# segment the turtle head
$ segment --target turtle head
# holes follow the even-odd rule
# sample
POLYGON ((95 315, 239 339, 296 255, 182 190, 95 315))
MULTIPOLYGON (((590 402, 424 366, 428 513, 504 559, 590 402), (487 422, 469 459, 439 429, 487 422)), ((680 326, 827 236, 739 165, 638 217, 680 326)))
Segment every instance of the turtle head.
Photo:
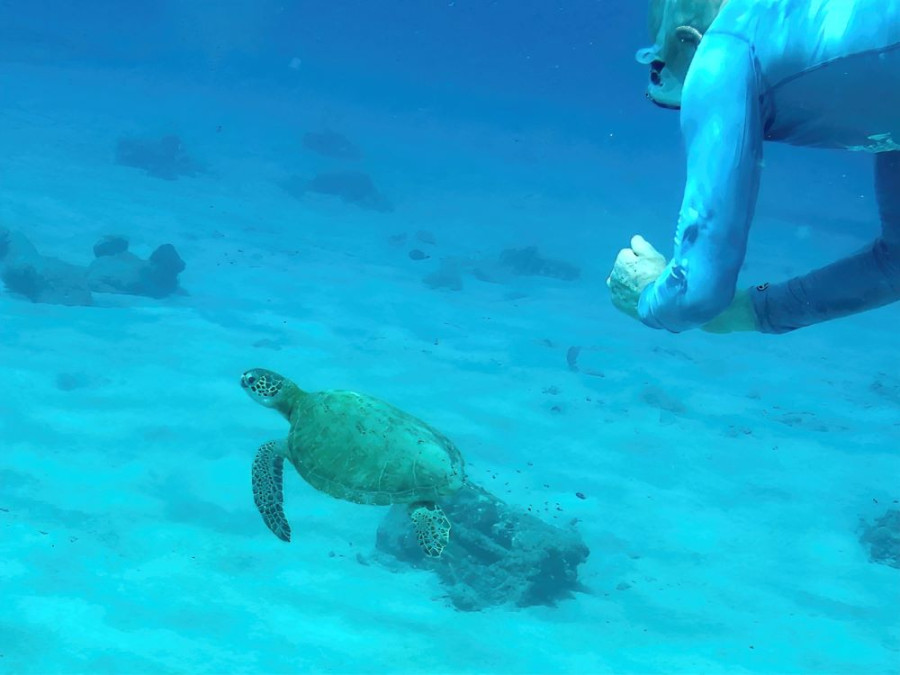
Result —
POLYGON ((268 408, 273 408, 289 419, 297 394, 301 391, 290 380, 273 371, 259 368, 254 368, 243 373, 241 380, 241 385, 245 392, 255 401, 268 408))

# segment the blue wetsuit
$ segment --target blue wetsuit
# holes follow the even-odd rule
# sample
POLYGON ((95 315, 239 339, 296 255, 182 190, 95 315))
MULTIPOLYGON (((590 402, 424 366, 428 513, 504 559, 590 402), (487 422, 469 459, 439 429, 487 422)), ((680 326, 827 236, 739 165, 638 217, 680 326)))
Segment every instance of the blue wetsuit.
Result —
POLYGON ((641 294, 638 313, 644 324, 677 332, 702 325, 724 310, 733 298, 757 195, 764 140, 814 147, 867 151, 875 154, 876 194, 882 222, 882 236, 861 252, 793 280, 750 290, 760 331, 780 333, 900 300, 900 0, 729 0, 702 39, 687 76, 682 97, 681 125, 687 148, 687 182, 676 234, 674 254, 662 276, 641 294))

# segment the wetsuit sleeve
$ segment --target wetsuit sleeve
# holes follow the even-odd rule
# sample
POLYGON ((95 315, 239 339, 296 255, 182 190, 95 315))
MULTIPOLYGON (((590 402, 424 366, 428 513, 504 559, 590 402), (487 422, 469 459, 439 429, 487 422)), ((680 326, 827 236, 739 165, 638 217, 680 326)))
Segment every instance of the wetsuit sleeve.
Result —
POLYGON ((681 121, 687 152, 687 181, 676 232, 673 256, 663 274, 641 294, 638 310, 641 320, 649 326, 679 332, 707 323, 728 306, 734 295, 737 277, 745 256, 747 235, 757 197, 762 149, 762 127, 756 70, 750 46, 740 38, 725 34, 710 34, 705 36, 685 83, 681 121))
POLYGON ((779 284, 764 285, 750 291, 759 330, 768 333, 783 333, 807 326, 871 309, 900 300, 900 151, 882 153, 875 156, 875 189, 882 225, 882 235, 871 244, 855 254, 822 268, 779 284))

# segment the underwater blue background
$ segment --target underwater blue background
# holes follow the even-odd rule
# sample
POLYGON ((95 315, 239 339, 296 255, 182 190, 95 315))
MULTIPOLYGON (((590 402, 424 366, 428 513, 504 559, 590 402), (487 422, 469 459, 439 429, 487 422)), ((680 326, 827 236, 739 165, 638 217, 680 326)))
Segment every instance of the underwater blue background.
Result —
MULTIPOLYGON (((393 673, 900 672, 900 569, 872 561, 863 533, 900 500, 898 314, 895 306, 780 337, 653 332, 615 312, 604 283, 617 251, 640 232, 668 256, 685 172, 676 113, 655 108, 643 96, 647 73, 632 57, 647 41, 645 2, 333 1, 325 2, 38 2, 0 1, 0 226, 28 239, 52 288, 34 302, 7 285, 0 295, 0 493, 0 673, 393 673), (287 435, 287 424, 240 392, 240 373, 255 365, 279 370, 307 389, 345 388, 373 393, 429 421, 453 439, 469 462, 469 477, 509 505, 577 537, 591 550, 572 583, 547 602, 516 603, 522 584, 554 586, 544 569, 527 570, 473 612, 456 601, 475 581, 448 583, 437 568, 395 560, 376 545, 387 509, 346 504, 314 491, 286 466, 285 507, 296 536, 288 546, 267 532, 252 503, 249 467, 258 444, 287 435), (186 265, 175 293, 90 292, 90 302, 76 302, 96 242, 120 235, 143 262, 162 244, 172 244, 186 265), (579 272, 575 279, 503 264, 503 251, 527 248, 579 272), (361 151, 357 160, 310 150, 303 134, 335 131, 361 151), (342 175, 339 194, 329 194, 314 177, 342 175), (347 171, 370 178, 356 198, 347 171), (159 158, 164 139, 178 136, 177 153, 159 158), (122 140, 144 149, 127 158, 122 140)), ((767 146, 762 189, 741 284, 781 280, 859 249, 878 231, 868 155, 767 146)), ((476 561, 474 575, 508 574, 476 561)))

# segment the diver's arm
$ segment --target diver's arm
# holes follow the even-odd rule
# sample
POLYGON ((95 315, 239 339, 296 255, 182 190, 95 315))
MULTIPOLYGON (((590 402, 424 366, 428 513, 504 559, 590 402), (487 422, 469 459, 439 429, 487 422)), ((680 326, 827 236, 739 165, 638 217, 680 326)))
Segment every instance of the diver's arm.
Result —
POLYGON ((726 309, 734 296, 736 280, 745 254, 747 236, 757 195, 762 149, 762 131, 756 74, 749 45, 738 37, 722 34, 707 35, 691 67, 685 86, 682 113, 682 130, 687 146, 687 182, 676 233, 674 254, 663 274, 642 292, 638 308, 639 317, 646 325, 678 332, 702 325, 726 309))
POLYGON ((726 310, 702 328, 708 332, 721 333, 756 330, 768 333, 784 333, 815 324, 882 306, 900 300, 900 151, 879 153, 875 158, 876 193, 882 224, 882 236, 859 252, 823 268, 778 284, 765 284, 752 288, 739 290, 726 310))
POLYGON ((779 284, 773 284, 760 291, 749 291, 760 331, 767 333, 784 333, 815 324, 872 309, 900 300, 900 246, 890 246, 880 239, 860 252, 826 267, 779 284))
POLYGON ((882 306, 900 300, 900 151, 879 153, 875 158, 875 188, 882 224, 882 236, 855 254, 822 268, 779 284, 764 285, 750 290, 749 294, 760 331, 770 333, 783 333, 807 326, 882 306))

